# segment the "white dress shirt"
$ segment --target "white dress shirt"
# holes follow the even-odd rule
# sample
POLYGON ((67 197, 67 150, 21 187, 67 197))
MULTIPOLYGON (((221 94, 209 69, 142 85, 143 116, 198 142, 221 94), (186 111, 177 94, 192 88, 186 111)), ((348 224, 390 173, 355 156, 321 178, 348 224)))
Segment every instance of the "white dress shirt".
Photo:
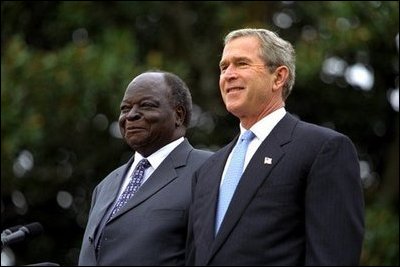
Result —
MULTIPOLYGON (((150 176, 170 153, 180 144, 184 141, 184 137, 182 137, 166 145, 150 155, 147 159, 151 165, 151 166, 146 169, 144 175, 141 185, 145 183, 150 176)), ((121 188, 120 187, 119 197, 125 189, 129 183, 132 175, 137 165, 144 157, 139 153, 135 151, 134 160, 125 178, 121 188)))
MULTIPOLYGON (((254 124, 250 129, 255 135, 255 136, 249 144, 246 154, 245 159, 243 170, 246 168, 249 162, 261 144, 267 137, 273 129, 278 123, 285 115, 287 110, 283 107, 273 112, 254 124)), ((221 183, 222 184, 228 166, 231 160, 232 152, 231 152, 226 162, 222 176, 221 183)), ((240 136, 247 130, 240 123, 240 136)), ((239 137, 238 141, 241 139, 239 137)))

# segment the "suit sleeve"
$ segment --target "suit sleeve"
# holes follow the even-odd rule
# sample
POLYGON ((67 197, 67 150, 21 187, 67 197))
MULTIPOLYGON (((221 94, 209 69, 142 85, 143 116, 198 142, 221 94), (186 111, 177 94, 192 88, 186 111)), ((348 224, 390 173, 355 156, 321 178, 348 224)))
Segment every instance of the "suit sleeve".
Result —
POLYGON ((323 144, 313 163, 309 173, 306 188, 305 205, 306 250, 305 261, 305 265, 317 265, 321 266, 325 265, 338 266, 343 265, 354 266, 359 264, 364 232, 364 205, 358 158, 356 151, 350 139, 343 135, 339 135, 330 139, 323 144))

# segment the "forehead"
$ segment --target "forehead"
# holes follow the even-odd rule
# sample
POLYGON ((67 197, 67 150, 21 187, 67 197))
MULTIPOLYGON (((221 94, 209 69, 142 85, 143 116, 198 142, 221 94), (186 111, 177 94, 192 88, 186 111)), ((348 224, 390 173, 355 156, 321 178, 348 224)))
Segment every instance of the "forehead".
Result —
POLYGON ((222 60, 232 57, 236 58, 246 56, 257 56, 259 55, 260 47, 260 42, 258 38, 254 36, 246 36, 242 37, 238 37, 228 42, 223 49, 222 60))
POLYGON ((128 86, 124 95, 124 99, 130 97, 134 95, 141 95, 145 94, 152 95, 159 95, 163 97, 167 96, 169 92, 166 82, 162 73, 144 73, 134 78, 128 86))

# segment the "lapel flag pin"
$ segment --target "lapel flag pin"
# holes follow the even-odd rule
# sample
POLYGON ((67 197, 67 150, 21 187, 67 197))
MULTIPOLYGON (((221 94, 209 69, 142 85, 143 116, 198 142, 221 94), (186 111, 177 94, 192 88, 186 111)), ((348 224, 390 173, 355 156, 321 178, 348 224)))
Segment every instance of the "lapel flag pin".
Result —
POLYGON ((264 160, 264 164, 268 164, 268 165, 272 164, 272 158, 268 157, 265 157, 264 160))

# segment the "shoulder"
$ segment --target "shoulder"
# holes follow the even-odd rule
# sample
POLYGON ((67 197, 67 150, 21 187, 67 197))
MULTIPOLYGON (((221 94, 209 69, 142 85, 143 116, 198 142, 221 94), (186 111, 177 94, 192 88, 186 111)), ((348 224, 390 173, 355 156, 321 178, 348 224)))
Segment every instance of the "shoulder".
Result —
POLYGON ((209 157, 214 153, 210 151, 205 149, 198 149, 194 148, 187 138, 185 138, 184 142, 181 143, 179 147, 183 149, 180 150, 176 149, 177 152, 182 153, 183 151, 187 151, 185 152, 188 153, 189 157, 203 159, 205 159, 209 157))
POLYGON ((194 149, 192 151, 193 156, 201 158, 208 158, 215 153, 213 152, 208 150, 194 149))
POLYGON ((203 163, 209 158, 213 155, 213 152, 206 150, 197 149, 193 149, 190 153, 189 157, 189 161, 199 163, 197 164, 201 164, 203 163))
POLYGON ((333 129, 305 121, 298 118, 294 115, 287 113, 280 123, 278 124, 276 128, 284 129, 291 132, 292 137, 296 137, 313 138, 327 139, 334 138, 349 138, 342 133, 341 133, 333 129), (290 125, 290 127, 287 126, 290 125))
POLYGON ((322 149, 336 149, 340 147, 345 147, 349 148, 353 153, 356 149, 351 139, 346 135, 340 132, 330 128, 307 122, 299 120, 293 130, 292 137, 293 144, 295 144, 300 147, 304 147, 307 151, 319 151, 322 149))
POLYGON ((333 129, 300 120, 294 132, 294 136, 298 135, 299 136, 304 137, 304 138, 313 140, 314 142, 332 140, 349 140, 350 142, 350 138, 344 134, 333 129))
POLYGON ((183 142, 170 153, 168 157, 169 158, 174 162, 174 165, 179 166, 183 166, 187 164, 196 166, 199 165, 212 155, 212 152, 206 150, 196 149, 192 146, 186 138, 185 138, 184 142, 183 142))

